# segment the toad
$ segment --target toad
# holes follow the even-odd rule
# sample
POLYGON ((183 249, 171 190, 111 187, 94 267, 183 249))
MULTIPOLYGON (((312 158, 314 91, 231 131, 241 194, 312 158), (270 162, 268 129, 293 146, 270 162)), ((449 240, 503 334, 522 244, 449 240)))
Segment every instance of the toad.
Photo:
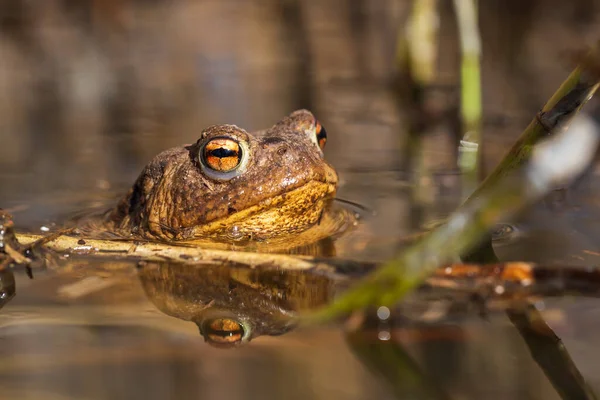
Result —
POLYGON ((269 129, 252 133, 234 125, 215 125, 204 129, 196 143, 167 150, 157 155, 143 170, 131 189, 115 208, 104 214, 103 228, 120 236, 172 242, 211 238, 230 240, 263 240, 303 232, 319 223, 335 195, 338 182, 337 172, 324 159, 323 149, 327 140, 326 131, 310 111, 298 110, 285 117, 269 129))

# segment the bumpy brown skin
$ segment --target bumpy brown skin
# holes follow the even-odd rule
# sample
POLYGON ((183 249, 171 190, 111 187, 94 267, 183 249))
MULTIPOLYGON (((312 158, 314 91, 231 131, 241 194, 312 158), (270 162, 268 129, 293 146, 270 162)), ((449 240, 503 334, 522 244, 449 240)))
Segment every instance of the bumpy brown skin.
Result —
POLYGON ((130 191, 114 210, 109 212, 106 219, 109 229, 122 235, 162 240, 190 240, 204 238, 264 239, 305 230, 316 223, 335 194, 338 180, 335 170, 324 160, 321 150, 311 138, 314 134, 315 118, 309 111, 299 110, 286 117, 268 130, 250 134, 234 125, 216 125, 205 129, 196 144, 172 149, 160 153, 146 166, 130 191), (211 178, 203 170, 198 156, 201 145, 211 138, 224 136, 247 142, 250 156, 246 169, 237 176, 225 181, 211 178))

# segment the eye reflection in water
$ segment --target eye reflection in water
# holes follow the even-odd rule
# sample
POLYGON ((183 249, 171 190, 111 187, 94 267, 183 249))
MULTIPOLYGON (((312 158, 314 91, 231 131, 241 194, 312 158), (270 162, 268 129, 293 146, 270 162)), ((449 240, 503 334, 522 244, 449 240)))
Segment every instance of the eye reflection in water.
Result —
POLYGON ((201 321, 196 322, 199 328, 200 333, 204 338, 207 343, 219 348, 230 348, 248 342, 252 336, 252 326, 251 322, 247 320, 243 320, 239 317, 230 313, 224 312, 219 312, 215 310, 214 316, 205 317, 201 321))
POLYGON ((195 265, 187 264, 145 263, 139 270, 139 278, 146 294, 152 303, 165 314, 194 323, 198 326, 200 334, 208 344, 220 348, 230 348, 242 345, 261 335, 277 336, 290 331, 295 327, 295 317, 298 312, 315 308, 326 303, 334 297, 335 281, 326 275, 294 270, 281 270, 274 267, 250 268, 244 265, 228 264, 205 264, 195 265))

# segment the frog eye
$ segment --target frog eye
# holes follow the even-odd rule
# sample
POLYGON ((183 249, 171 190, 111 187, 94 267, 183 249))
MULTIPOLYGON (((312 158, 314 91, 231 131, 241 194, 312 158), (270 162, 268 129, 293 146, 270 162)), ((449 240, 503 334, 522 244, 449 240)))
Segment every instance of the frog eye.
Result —
POLYGON ((211 178, 219 180, 228 180, 240 174, 247 163, 248 157, 248 147, 246 143, 229 137, 217 137, 209 140, 201 147, 199 157, 202 168, 211 178))
POLYGON ((215 318, 204 321, 201 326, 201 332, 205 339, 205 341, 214 346, 225 348, 234 347, 242 343, 249 341, 251 330, 240 321, 230 318, 215 318))
POLYGON ((315 121, 315 135, 316 141, 320 148, 323 150, 325 146, 327 139, 327 133, 325 129, 321 124, 319 121, 315 121))
POLYGON ((228 172, 237 168, 241 163, 243 152, 238 142, 228 138, 216 138, 206 143, 203 148, 202 152, 203 159, 207 167, 219 172, 228 172))

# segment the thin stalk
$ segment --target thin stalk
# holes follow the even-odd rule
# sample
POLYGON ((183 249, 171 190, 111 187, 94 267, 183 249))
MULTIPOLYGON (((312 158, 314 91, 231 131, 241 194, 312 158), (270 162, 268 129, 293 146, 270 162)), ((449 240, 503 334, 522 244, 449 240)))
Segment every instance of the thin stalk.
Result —
POLYGON ((434 83, 436 77, 438 42, 438 19, 437 0, 415 0, 405 29, 398 31, 396 58, 399 74, 399 81, 396 88, 396 96, 399 109, 406 115, 408 119, 405 145, 402 159, 406 163, 404 167, 410 172, 414 183, 412 194, 415 204, 425 204, 430 197, 427 185, 423 185, 429 178, 425 160, 424 145, 424 136, 427 131, 430 111, 425 94, 426 89, 434 83))
POLYGON ((398 37, 397 61, 400 66, 408 61, 411 76, 414 82, 421 87, 430 85, 436 78, 437 51, 438 45, 437 39, 438 33, 438 25, 437 0, 414 0, 406 31, 403 33, 403 37, 398 37))
POLYGON ((480 71, 481 45, 478 24, 476 0, 454 0, 457 19, 460 36, 461 58, 461 116, 464 134, 459 146, 459 166, 463 175, 463 192, 470 193, 476 186, 480 172, 481 132, 482 109, 481 94, 481 75, 480 71))

